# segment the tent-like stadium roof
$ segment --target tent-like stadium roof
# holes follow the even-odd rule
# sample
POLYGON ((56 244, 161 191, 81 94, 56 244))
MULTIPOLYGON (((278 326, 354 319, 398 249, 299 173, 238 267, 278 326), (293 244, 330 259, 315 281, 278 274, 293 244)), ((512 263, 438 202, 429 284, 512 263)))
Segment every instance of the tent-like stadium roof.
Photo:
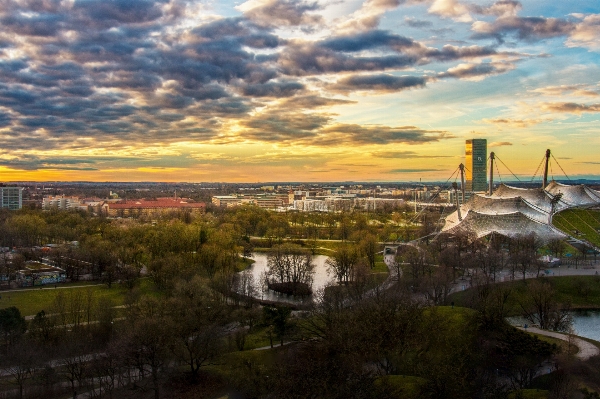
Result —
POLYGON ((552 181, 544 190, 552 195, 562 194, 561 202, 565 203, 569 207, 577 207, 598 205, 600 202, 600 193, 584 185, 579 185, 571 186, 552 181))
POLYGON ((553 214, 566 209, 576 207, 586 207, 600 205, 600 192, 591 189, 583 185, 575 186, 564 185, 553 181, 544 189, 534 189, 516 188, 501 183, 491 196, 475 194, 470 200, 460 206, 461 220, 456 211, 447 217, 442 232, 454 234, 461 232, 473 231, 479 238, 494 233, 511 237, 534 233, 545 242, 555 238, 565 238, 565 234, 551 225, 551 218, 553 214))

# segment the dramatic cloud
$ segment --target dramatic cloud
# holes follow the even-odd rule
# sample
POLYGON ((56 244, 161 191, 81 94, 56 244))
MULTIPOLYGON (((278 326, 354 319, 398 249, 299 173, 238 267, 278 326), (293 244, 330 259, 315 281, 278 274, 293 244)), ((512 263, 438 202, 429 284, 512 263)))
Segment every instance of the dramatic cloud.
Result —
POLYGON ((598 92, 598 88, 587 85, 577 84, 579 85, 572 85, 550 86, 539 88, 532 90, 532 92, 537 93, 553 96, 563 96, 569 94, 580 96, 588 96, 595 97, 600 95, 598 92))
MULTIPOLYGON (((511 127, 524 128, 544 122, 542 119, 515 119, 499 118, 494 119, 483 119, 483 122, 500 126, 506 126, 511 127)), ((492 146, 493 143, 489 145, 492 146)))
POLYGON ((322 18, 318 14, 310 13, 319 10, 319 5, 315 2, 310 3, 301 1, 269 0, 251 0, 236 8, 243 11, 245 16, 252 21, 262 26, 271 27, 310 25, 322 23, 322 18))
POLYGON ((329 89, 336 91, 367 91, 392 92, 404 90, 417 87, 424 87, 426 83, 426 79, 422 77, 404 76, 400 77, 389 75, 360 75, 356 76, 351 76, 340 80, 329 89))
POLYGON ((461 3, 456 0, 434 0, 428 11, 432 14, 438 15, 445 18, 451 18, 457 21, 462 22, 468 22, 472 21, 469 8, 465 5, 461 3))
POLYGON ((496 2, 488 7, 482 7, 478 8, 475 6, 471 6, 471 9, 475 10, 477 13, 487 15, 493 15, 501 17, 505 17, 516 16, 519 11, 521 10, 522 6, 519 1, 509 0, 502 0, 496 2))
POLYGON ((567 45, 573 47, 577 46, 580 47, 586 47, 596 51, 600 51, 600 14, 592 14, 588 15, 576 14, 575 16, 583 19, 575 27, 567 41, 567 45))
POLYGON ((497 147, 508 146, 512 146, 513 144, 513 143, 505 141, 503 142, 490 142, 492 143, 488 144, 488 147, 492 148, 497 147))
POLYGON ((406 25, 407 25, 413 28, 428 28, 433 26, 433 22, 424 20, 417 20, 416 18, 410 17, 405 17, 404 21, 406 25))
POLYGON ((546 103, 542 105, 542 110, 547 110, 553 112, 557 112, 572 113, 579 114, 589 112, 600 112, 600 104, 588 104, 568 103, 546 103))
POLYGON ((433 172, 441 172, 445 170, 441 169, 423 168, 420 169, 416 168, 402 168, 400 169, 395 169, 387 171, 386 173, 392 173, 396 174, 403 173, 414 173, 433 172))
POLYGON ((289 46, 287 50, 280 55, 279 62, 282 67, 285 74, 295 76, 315 75, 342 72, 371 71, 379 71, 393 69, 403 69, 415 65, 418 61, 418 57, 409 55, 397 55, 393 54, 381 56, 355 56, 343 53, 324 47, 298 43, 299 44, 289 46))
POLYGON ((133 157, 129 157, 125 158, 116 156, 114 157, 88 157, 84 158, 72 157, 63 157, 59 158, 53 157, 43 157, 28 155, 26 154, 13 157, 4 157, 0 154, 0 166, 8 167, 14 169, 32 171, 45 169, 58 170, 90 171, 99 170, 100 165, 109 162, 112 164, 119 163, 133 163, 142 161, 146 162, 151 161, 149 158, 133 157))
MULTIPOLYGON (((347 18, 342 20, 340 24, 337 26, 337 30, 341 32, 356 31, 364 31, 377 28, 380 22, 381 17, 387 12, 394 9, 400 5, 406 2, 406 0, 365 0, 361 7, 347 18)), ((420 1, 412 1, 416 3, 420 1)))
POLYGON ((459 64, 458 66, 448 69, 448 71, 437 75, 438 78, 453 78, 477 80, 481 80, 487 76, 501 74, 516 68, 514 64, 506 63, 484 63, 482 64, 459 64))
POLYGON ((495 38, 502 42, 507 34, 513 34, 519 39, 531 42, 539 40, 561 36, 565 36, 572 32, 575 26, 572 22, 557 18, 531 17, 503 16, 490 23, 483 21, 477 21, 472 24, 472 29, 474 33, 474 38, 495 38))
POLYGON ((353 104, 357 102, 353 101, 339 99, 322 97, 315 95, 309 95, 307 96, 298 96, 284 100, 279 107, 283 109, 313 109, 338 105, 353 104))
POLYGON ((443 155, 423 155, 418 153, 414 151, 379 151, 371 153, 373 157, 379 158, 402 159, 425 159, 446 158, 450 158, 453 156, 443 155))
POLYGON ((289 81, 291 82, 271 82, 260 84, 249 85, 243 88, 243 94, 247 96, 256 97, 289 97, 302 90, 305 86, 301 83, 289 81))
POLYGON ((376 30, 365 33, 361 33, 354 35, 339 36, 322 41, 319 45, 322 48, 335 51, 350 52, 357 52, 369 49, 384 48, 388 48, 400 51, 413 48, 423 48, 420 44, 411 39, 385 31, 379 30, 376 30))
POLYGON ((384 126, 364 126, 352 124, 336 124, 324 128, 319 131, 319 136, 314 137, 306 144, 330 146, 328 145, 352 144, 356 145, 377 144, 383 145, 390 144, 407 144, 412 145, 437 142, 444 139, 448 139, 454 137, 446 131, 433 130, 429 131, 413 126, 392 127, 384 126))
MULTIPOLYGON (((409 159, 420 167, 433 155, 421 156, 419 146, 431 147, 427 154, 445 153, 441 143, 456 149, 465 132, 483 121, 491 136, 504 128, 525 128, 543 122, 557 141, 564 128, 577 132, 584 127, 567 125, 573 119, 588 127, 598 110, 598 52, 600 16, 577 4, 549 6, 509 0, 478 2, 455 0, 366 0, 359 2, 330 2, 319 0, 250 0, 236 6, 235 1, 195 2, 184 0, 0 0, 0 167, 4 170, 40 171, 53 170, 96 171, 115 170, 114 166, 149 171, 146 179, 156 171, 188 167, 199 160, 182 154, 206 145, 219 154, 239 153, 249 146, 270 150, 269 157, 277 160, 282 151, 317 151, 319 155, 302 165, 306 171, 323 167, 316 162, 328 148, 339 148, 336 163, 350 151, 363 151, 373 157, 409 159), (133 154, 150 146, 154 149, 148 157, 120 157, 125 148, 133 154), (561 126, 548 113, 577 114, 578 118, 561 117, 561 126), (518 97, 527 106, 527 115, 513 104, 518 97), (106 154, 114 163, 97 155, 106 154)), ((249 156, 229 157, 224 163, 228 168, 249 156)), ((536 138, 528 136, 513 145, 536 142, 536 138)), ((354 166, 365 171, 366 162, 354 166)))
POLYGON ((426 130, 413 126, 394 127, 384 126, 364 126, 352 124, 340 124, 332 123, 332 117, 326 114, 288 113, 280 111, 260 114, 247 121, 243 122, 244 130, 240 133, 240 137, 247 140, 252 140, 290 144, 326 147, 344 145, 384 145, 397 143, 408 144, 421 144, 437 142, 441 140, 453 138, 451 134, 445 131, 433 130, 426 130))
POLYGON ((245 139, 272 142, 293 142, 308 138, 314 138, 318 133, 320 129, 324 127, 330 122, 331 118, 327 115, 300 113, 267 112, 260 114, 249 120, 242 122, 242 125, 248 129, 243 132, 241 136, 245 139))

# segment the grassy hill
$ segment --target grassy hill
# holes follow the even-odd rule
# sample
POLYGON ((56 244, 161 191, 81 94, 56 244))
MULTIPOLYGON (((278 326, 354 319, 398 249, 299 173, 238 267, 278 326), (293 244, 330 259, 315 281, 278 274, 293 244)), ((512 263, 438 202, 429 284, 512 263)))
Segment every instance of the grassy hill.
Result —
POLYGON ((553 225, 569 235, 586 240, 594 244, 595 246, 600 247, 600 211, 596 210, 582 209, 571 209, 558 213, 553 218, 553 225))

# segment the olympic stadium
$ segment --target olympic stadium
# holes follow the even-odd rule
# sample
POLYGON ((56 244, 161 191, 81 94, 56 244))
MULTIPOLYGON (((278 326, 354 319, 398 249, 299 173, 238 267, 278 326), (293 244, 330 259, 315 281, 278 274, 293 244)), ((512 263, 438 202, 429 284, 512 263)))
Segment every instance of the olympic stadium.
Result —
POLYGON ((472 232, 481 237, 494 233, 512 237, 519 235, 535 234, 543 241, 548 241, 555 238, 562 239, 568 236, 552 225, 552 218, 556 213, 573 208, 587 208, 600 206, 600 192, 583 185, 570 186, 553 181, 543 189, 539 188, 529 189, 512 187, 501 183, 492 195, 474 194, 469 201, 463 204, 454 212, 446 218, 442 233, 456 234, 460 232, 472 232))
MULTIPOLYGON (((600 207, 600 192, 584 185, 569 185, 560 183, 556 181, 547 182, 550 150, 547 150, 545 158, 546 162, 542 188, 523 188, 513 187, 502 183, 493 191, 493 174, 490 172, 490 180, 489 189, 485 194, 473 193, 468 201, 462 204, 457 204, 457 209, 445 218, 445 222, 440 233, 456 234, 468 232, 474 234, 479 238, 494 234, 498 234, 510 237, 534 233, 542 242, 547 242, 553 239, 571 239, 597 250, 595 246, 581 238, 576 238, 565 233, 565 229, 559 229, 553 223, 553 218, 556 214, 571 209, 587 209, 600 207)), ((490 153, 490 171, 493 170, 494 153, 490 153)), ((460 164, 461 171, 464 166, 460 164)))

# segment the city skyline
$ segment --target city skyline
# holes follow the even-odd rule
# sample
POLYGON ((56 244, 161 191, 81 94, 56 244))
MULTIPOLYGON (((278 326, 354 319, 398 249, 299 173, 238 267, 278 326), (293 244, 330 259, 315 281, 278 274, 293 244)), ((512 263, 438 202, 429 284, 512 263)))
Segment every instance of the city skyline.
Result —
POLYGON ((504 164, 519 176, 530 178, 549 147, 561 167, 554 165, 550 177, 563 178, 562 168, 572 178, 600 176, 598 114, 600 110, 600 5, 582 0, 555 4, 544 1, 372 0, 343 2, 256 0, 245 1, 50 0, 46 1, 6 1, 0 7, 0 181, 169 181, 210 182, 445 181, 465 158, 465 139, 487 139, 488 151, 495 151, 501 175, 513 177, 504 164))

